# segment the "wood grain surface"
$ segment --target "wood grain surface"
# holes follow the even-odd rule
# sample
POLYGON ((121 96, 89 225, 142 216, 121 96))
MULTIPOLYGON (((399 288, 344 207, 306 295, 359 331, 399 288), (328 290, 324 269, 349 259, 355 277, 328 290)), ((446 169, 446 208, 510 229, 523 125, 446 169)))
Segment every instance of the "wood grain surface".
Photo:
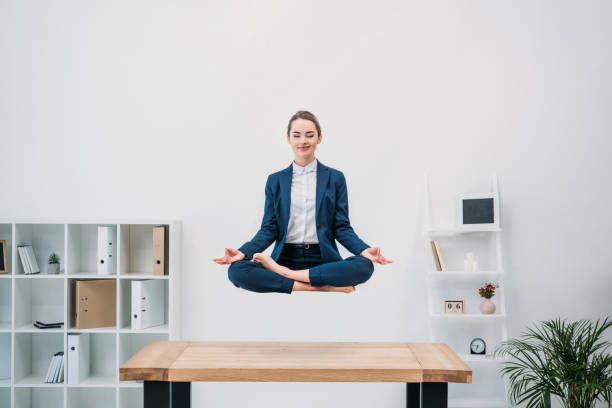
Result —
POLYGON ((446 344, 436 343, 366 342, 198 342, 161 341, 150 343, 120 367, 120 380, 199 381, 280 382, 448 382, 471 383, 471 370, 446 344))

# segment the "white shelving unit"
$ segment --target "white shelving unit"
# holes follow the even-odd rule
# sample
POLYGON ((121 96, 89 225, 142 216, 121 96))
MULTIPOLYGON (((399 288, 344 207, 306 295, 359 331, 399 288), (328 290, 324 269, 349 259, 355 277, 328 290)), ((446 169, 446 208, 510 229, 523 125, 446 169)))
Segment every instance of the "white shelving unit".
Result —
MULTIPOLYGON (((428 287, 429 341, 446 343, 469 365, 473 373, 473 384, 478 384, 478 389, 487 391, 481 395, 474 395, 475 386, 471 385, 449 384, 449 407, 462 408, 475 408, 510 407, 507 395, 507 383, 498 372, 504 359, 496 359, 491 356, 470 355, 469 344, 473 338, 479 337, 485 340, 487 347, 486 353, 490 355, 497 345, 507 339, 507 330, 503 260, 500 228, 485 227, 478 230, 465 231, 458 228, 432 228, 432 211, 428 175, 424 176, 424 225, 425 249, 430 260, 430 266, 427 276, 428 287), (496 305, 496 313, 489 315, 479 313, 479 305, 482 299, 476 290, 488 281, 492 281, 501 284, 492 300, 496 305), (445 272, 437 271, 430 243, 431 240, 437 240, 440 244, 442 256, 448 268, 445 272), (444 314, 444 300, 465 300, 465 314, 444 314), (473 252, 482 270, 474 273, 463 272, 463 259, 466 252, 473 252)), ((497 177, 494 173, 491 177, 491 191, 499 194, 497 177)), ((453 201, 448 204, 455 209, 457 203, 453 201)))
POLYGON ((119 367, 151 341, 180 339, 180 247, 181 225, 177 220, 23 220, 0 219, 0 239, 6 240, 9 273, 0 275, 0 408, 124 408, 142 405, 142 381, 119 382, 119 367), (116 326, 81 330, 74 328, 71 286, 79 279, 113 279, 117 281, 116 326), (77 385, 44 383, 44 377, 53 354, 62 350, 67 356, 67 334, 79 332, 90 332, 90 376, 77 385), (162 279, 165 285, 165 321, 163 325, 141 330, 131 330, 131 282, 138 279, 162 279), (117 275, 97 275, 97 225, 117 225, 117 275), (153 276, 152 228, 157 225, 169 225, 169 275, 153 276), (25 275, 16 246, 27 244, 33 246, 41 274, 25 275), (52 251, 60 255, 60 274, 46 275, 47 258, 52 251), (32 325, 36 321, 64 321, 64 327, 57 329, 39 329, 32 325))

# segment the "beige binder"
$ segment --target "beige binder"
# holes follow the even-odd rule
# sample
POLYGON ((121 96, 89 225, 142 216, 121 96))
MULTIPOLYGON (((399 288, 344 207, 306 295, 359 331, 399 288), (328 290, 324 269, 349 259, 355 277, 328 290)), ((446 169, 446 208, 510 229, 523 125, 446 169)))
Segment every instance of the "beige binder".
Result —
POLYGON ((74 296, 74 303, 75 311, 74 316, 76 329, 82 329, 103 327, 116 326, 116 279, 101 279, 99 280, 79 280, 75 281, 74 296))
POLYGON ((169 232, 169 225, 163 225, 153 227, 153 275, 168 275, 169 232))

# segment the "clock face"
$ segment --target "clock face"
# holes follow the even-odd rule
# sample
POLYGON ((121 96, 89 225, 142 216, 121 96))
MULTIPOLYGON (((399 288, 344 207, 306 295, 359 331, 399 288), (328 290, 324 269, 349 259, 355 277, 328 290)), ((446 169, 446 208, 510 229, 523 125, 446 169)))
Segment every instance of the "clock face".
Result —
POLYGON ((485 354, 486 345, 483 339, 479 338, 476 338, 471 341, 470 345, 470 349, 472 354, 485 354))

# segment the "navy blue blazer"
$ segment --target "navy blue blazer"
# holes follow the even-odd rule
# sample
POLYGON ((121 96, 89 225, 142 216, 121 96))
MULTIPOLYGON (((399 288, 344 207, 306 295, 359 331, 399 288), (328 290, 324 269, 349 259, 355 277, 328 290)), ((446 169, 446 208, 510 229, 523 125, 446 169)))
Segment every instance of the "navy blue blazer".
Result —
MULTIPOLYGON (((322 259, 326 262, 342 260, 337 247, 335 240, 339 241, 345 248, 356 256, 369 246, 357 236, 350 224, 346 181, 342 172, 324 165, 318 160, 317 167, 315 216, 318 240, 322 259)), ((268 176, 265 189, 265 205, 264 214, 260 229, 252 239, 238 249, 245 254, 247 259, 251 259, 254 253, 262 252, 270 246, 272 242, 276 241, 271 257, 276 261, 280 257, 287 233, 290 211, 291 190, 293 163, 287 168, 268 176)))

